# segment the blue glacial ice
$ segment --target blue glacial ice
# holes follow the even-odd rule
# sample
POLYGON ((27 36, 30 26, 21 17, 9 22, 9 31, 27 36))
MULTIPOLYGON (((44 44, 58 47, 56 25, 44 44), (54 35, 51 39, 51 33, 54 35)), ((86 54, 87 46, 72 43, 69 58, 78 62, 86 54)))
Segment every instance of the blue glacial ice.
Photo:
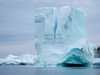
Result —
POLYGON ((59 9, 54 8, 56 7, 47 7, 39 8, 35 10, 35 14, 34 18, 35 22, 35 36, 34 41, 35 39, 35 45, 39 58, 39 62, 42 64, 56 64, 64 62, 66 63, 81 64, 88 63, 92 63, 92 62, 94 58, 94 54, 93 49, 94 51, 94 46, 88 42, 88 36, 86 31, 85 22, 86 15, 81 11, 77 9, 67 6, 65 6, 59 9))

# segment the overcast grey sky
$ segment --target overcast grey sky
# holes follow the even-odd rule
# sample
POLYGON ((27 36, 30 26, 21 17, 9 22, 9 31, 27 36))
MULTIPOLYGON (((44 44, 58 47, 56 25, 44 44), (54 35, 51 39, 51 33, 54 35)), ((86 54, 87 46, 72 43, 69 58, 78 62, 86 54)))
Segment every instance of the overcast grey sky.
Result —
POLYGON ((59 8, 63 6, 71 6, 80 9, 85 13, 87 14, 86 22, 87 30, 89 37, 89 41, 93 43, 98 44, 100 43, 100 11, 100 0, 0 0, 0 58, 3 58, 10 54, 17 55, 19 55, 28 53, 32 54, 36 54, 36 52, 34 46, 34 38, 33 40, 34 32, 34 11, 36 8, 43 7, 55 7, 59 8))

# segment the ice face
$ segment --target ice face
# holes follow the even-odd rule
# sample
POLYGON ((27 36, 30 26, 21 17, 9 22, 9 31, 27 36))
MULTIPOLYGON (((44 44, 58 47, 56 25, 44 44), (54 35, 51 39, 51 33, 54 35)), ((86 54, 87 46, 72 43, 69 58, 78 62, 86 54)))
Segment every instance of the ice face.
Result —
MULTIPOLYGON (((67 59, 72 59, 70 62, 74 63, 73 59, 71 57, 74 54, 78 56, 79 57, 82 57, 81 61, 83 61, 80 63, 84 63, 84 61, 88 63, 90 63, 92 60, 94 55, 93 51, 94 50, 89 48, 92 48, 92 45, 89 46, 87 32, 86 34, 85 19, 85 14, 81 11, 77 9, 69 7, 70 6, 65 6, 61 8, 60 7, 59 12, 56 8, 52 7, 47 7, 39 8, 35 10, 35 14, 34 18, 35 22, 35 39, 34 37, 35 45, 36 48, 39 58, 40 56, 39 61, 41 63, 48 63, 46 64, 52 63, 52 64, 65 62, 66 60, 66 63, 69 62, 67 59), (78 49, 79 52, 78 53, 76 49, 78 49), (79 55, 83 54, 82 55, 82 56, 79 55)), ((80 60, 76 60, 75 63, 79 63, 80 60)), ((78 58, 77 57, 73 57, 76 58, 78 58)))

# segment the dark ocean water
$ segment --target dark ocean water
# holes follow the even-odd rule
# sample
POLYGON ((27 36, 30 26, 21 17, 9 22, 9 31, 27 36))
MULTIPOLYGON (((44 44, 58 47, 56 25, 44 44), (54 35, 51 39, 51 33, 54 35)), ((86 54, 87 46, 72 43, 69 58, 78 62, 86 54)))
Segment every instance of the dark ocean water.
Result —
POLYGON ((90 67, 47 67, 43 68, 45 67, 40 67, 26 66, 0 66, 0 75, 100 75, 100 66, 90 67))

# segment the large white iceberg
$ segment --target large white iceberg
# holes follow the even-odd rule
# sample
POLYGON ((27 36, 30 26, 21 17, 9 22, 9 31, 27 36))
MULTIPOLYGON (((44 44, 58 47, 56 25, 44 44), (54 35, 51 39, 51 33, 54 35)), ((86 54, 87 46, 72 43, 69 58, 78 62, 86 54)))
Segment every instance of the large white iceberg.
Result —
POLYGON ((56 64, 65 62, 66 63, 74 63, 72 64, 78 63, 76 64, 90 63, 92 62, 94 57, 93 46, 89 43, 88 42, 88 36, 86 31, 85 22, 85 17, 86 17, 84 13, 83 12, 79 10, 68 6, 65 6, 59 9, 54 8, 56 7, 47 7, 39 8, 35 10, 35 14, 34 18, 35 22, 35 36, 34 41, 35 39, 35 45, 39 58, 39 62, 42 64, 56 64))

